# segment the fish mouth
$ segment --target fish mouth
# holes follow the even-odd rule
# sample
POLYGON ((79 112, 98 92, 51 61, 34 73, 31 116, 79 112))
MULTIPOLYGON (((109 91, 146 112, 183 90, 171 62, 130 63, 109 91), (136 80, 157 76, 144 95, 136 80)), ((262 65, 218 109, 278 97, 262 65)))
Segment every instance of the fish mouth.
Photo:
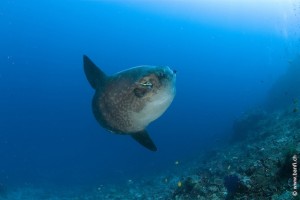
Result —
POLYGON ((175 87, 176 81, 176 72, 177 72, 176 70, 172 70, 171 68, 167 66, 167 67, 164 68, 164 70, 165 78, 163 79, 164 85, 164 89, 166 92, 167 90, 169 94, 170 93, 171 96, 174 96, 176 92, 176 85, 175 87))

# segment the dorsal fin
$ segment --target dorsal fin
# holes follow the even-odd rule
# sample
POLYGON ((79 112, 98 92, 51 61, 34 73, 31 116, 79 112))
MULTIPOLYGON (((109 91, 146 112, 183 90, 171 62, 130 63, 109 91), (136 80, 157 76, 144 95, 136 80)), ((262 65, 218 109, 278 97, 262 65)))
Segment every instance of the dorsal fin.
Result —
POLYGON ((133 138, 134 139, 139 143, 148 149, 152 151, 157 151, 157 148, 152 140, 148 134, 146 130, 142 130, 144 131, 140 131, 132 134, 131 135, 133 138))
POLYGON ((104 72, 103 72, 85 55, 83 55, 83 59, 84 71, 87 78, 91 86, 95 89, 96 89, 100 86, 98 85, 104 85, 107 77, 104 72))

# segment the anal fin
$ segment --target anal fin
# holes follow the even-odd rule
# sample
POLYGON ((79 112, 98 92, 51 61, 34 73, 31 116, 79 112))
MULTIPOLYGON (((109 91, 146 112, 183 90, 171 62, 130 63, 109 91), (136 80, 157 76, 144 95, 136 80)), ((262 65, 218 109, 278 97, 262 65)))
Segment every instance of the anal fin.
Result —
POLYGON ((134 139, 143 146, 152 151, 157 151, 157 148, 152 140, 148 134, 146 130, 142 130, 144 131, 137 132, 130 135, 134 138, 132 139, 134 139))

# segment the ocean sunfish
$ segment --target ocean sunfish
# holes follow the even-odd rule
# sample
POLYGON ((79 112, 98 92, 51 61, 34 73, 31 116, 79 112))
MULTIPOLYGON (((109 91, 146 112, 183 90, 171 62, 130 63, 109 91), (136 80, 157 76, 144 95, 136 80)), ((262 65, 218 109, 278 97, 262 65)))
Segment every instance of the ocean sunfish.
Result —
POLYGON ((117 73, 111 76, 108 76, 91 61, 85 54, 83 57, 85 75, 91 86, 96 90, 92 102, 92 107, 93 113, 96 119, 101 126, 111 132, 118 134, 129 135, 142 145, 152 151, 156 151, 157 149, 154 143, 146 131, 146 127, 153 121, 162 115, 170 105, 174 98, 176 91, 175 87, 176 75, 176 71, 171 70, 169 67, 153 66, 140 66, 131 68, 117 73))

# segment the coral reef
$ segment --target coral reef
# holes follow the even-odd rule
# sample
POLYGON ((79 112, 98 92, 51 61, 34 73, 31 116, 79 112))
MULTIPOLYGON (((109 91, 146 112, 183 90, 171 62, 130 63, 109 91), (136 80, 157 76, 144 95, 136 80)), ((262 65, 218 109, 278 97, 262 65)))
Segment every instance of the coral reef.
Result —
POLYGON ((240 118, 235 121, 233 125, 233 134, 231 140, 233 142, 240 142, 244 140, 249 139, 248 137, 257 139, 257 137, 253 137, 254 134, 258 133, 261 127, 263 126, 267 126, 270 121, 266 120, 266 112, 262 110, 258 109, 255 109, 243 114, 240 118))
MULTIPOLYGON (((204 165, 198 168, 198 177, 204 177, 208 175, 209 179, 205 182, 201 182, 201 187, 206 188, 205 192, 199 190, 198 192, 192 191, 200 196, 198 199, 292 199, 293 185, 293 175, 292 162, 294 157, 300 157, 300 130, 298 126, 300 114, 283 110, 278 112, 258 114, 258 112, 251 112, 241 118, 239 122, 243 128, 234 133, 235 138, 237 134, 245 134, 238 138, 243 138, 243 140, 235 143, 224 150, 219 152, 215 157, 204 165), (216 185, 215 180, 223 180, 224 177, 224 184, 220 181, 216 185), (217 190, 209 190, 209 188, 216 186, 217 190), (250 130, 251 134, 246 132, 250 130)), ((182 192, 179 199, 186 199, 186 193, 182 192)), ((193 184, 200 184, 200 181, 193 184)))
MULTIPOLYGON (((142 180, 130 180, 122 185, 104 185, 96 186, 87 190, 76 189, 77 192, 72 191, 60 193, 48 189, 28 188, 20 188, 9 192, 4 196, 0 196, 0 200, 16 200, 39 199, 58 200, 62 199, 67 200, 75 199, 86 200, 100 199, 131 200, 205 200, 209 199, 214 200, 239 200, 243 199, 252 200, 289 200, 293 198, 292 194, 294 190, 293 172, 299 170, 299 164, 296 168, 292 165, 296 158, 300 158, 300 113, 287 109, 269 113, 259 110, 251 111, 242 116, 236 123, 234 130, 233 137, 238 138, 226 146, 219 149, 204 153, 188 163, 177 163, 172 170, 170 170, 154 177, 149 177, 142 180)), ((299 182, 295 187, 299 190, 299 182)), ((299 199, 299 195, 293 199, 299 199)))
POLYGON ((241 186, 241 181, 238 176, 239 175, 233 174, 231 175, 225 176, 224 181, 224 185, 227 190, 227 194, 226 199, 232 199, 237 191, 238 191, 241 186))
POLYGON ((232 141, 226 146, 206 152, 189 162, 184 163, 176 161, 173 169, 162 173, 154 177, 146 177, 142 180, 131 180, 121 185, 99 185, 85 189, 79 188, 75 190, 58 192, 53 188, 35 188, 33 187, 12 189, 4 192, 4 187, 0 185, 0 200, 27 200, 31 199, 66 200, 92 200, 96 199, 123 200, 221 200, 264 200, 268 199, 273 200, 282 200, 299 199, 299 196, 293 198, 293 192, 300 192, 300 184, 294 179, 298 179, 299 165, 294 162, 299 162, 300 158, 300 113, 287 108, 270 112, 262 110, 253 110, 246 113, 239 119, 235 122, 233 130, 232 141))

